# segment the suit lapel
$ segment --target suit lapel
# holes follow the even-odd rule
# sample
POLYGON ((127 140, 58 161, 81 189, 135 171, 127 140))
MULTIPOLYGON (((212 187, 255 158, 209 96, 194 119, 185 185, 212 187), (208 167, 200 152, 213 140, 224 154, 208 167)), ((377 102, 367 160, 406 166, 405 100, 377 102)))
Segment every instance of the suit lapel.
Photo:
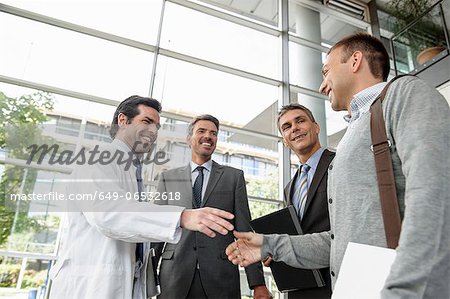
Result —
POLYGON ((316 170, 312 181, 310 186, 308 189, 308 193, 307 200, 305 206, 304 214, 306 214, 307 210, 311 203, 316 193, 318 187, 325 174, 327 173, 328 167, 332 159, 332 157, 331 152, 325 149, 320 159, 316 170))
POLYGON ((213 162, 210 175, 204 197, 202 203, 201 207, 204 207, 210 196, 216 185, 220 179, 223 173, 223 166, 213 161, 213 162))
POLYGON ((294 187, 295 189, 295 183, 297 179, 299 171, 297 167, 297 170, 293 178, 291 179, 286 188, 287 188, 287 205, 293 205, 293 197, 295 192, 294 187))
POLYGON ((181 199, 180 199, 182 202, 182 206, 189 208, 192 208, 192 195, 193 197, 192 190, 192 183, 191 168, 189 163, 187 166, 179 169, 179 173, 177 175, 178 178, 181 178, 180 186, 180 194, 182 194, 181 199))

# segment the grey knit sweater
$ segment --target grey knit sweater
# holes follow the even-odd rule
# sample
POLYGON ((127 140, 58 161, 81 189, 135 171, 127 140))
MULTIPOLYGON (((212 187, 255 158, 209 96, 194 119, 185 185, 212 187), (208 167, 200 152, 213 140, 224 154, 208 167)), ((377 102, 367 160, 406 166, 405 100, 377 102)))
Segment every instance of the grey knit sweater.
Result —
MULTIPOLYGON (((392 143, 391 151, 399 204, 403 220, 401 236, 396 259, 381 294, 381 298, 450 298, 450 165, 450 109, 442 95, 421 80, 413 77, 399 78, 392 84, 383 103, 387 134, 392 143)), ((337 149, 336 156, 329 170, 328 193, 331 228, 329 232, 301 236, 273 235, 265 236, 262 251, 262 257, 272 254, 275 261, 283 261, 295 267, 310 268, 321 268, 330 266, 333 286, 336 280, 347 244, 353 242, 386 247, 373 153, 370 149, 371 142, 370 131, 370 111, 349 126, 337 149)))

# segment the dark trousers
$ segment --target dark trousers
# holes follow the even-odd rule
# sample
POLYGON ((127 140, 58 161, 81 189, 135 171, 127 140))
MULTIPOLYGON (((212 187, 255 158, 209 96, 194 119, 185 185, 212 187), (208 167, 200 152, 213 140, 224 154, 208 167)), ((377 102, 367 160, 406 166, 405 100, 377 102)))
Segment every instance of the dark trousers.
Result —
POLYGON ((190 289, 188 293, 187 298, 194 299, 207 299, 207 296, 204 290, 201 280, 200 274, 198 269, 196 269, 195 272, 194 276, 190 289))
POLYGON ((328 287, 321 287, 323 288, 318 288, 308 289, 296 291, 288 292, 288 298, 291 299, 327 299, 331 298, 331 289, 328 287))

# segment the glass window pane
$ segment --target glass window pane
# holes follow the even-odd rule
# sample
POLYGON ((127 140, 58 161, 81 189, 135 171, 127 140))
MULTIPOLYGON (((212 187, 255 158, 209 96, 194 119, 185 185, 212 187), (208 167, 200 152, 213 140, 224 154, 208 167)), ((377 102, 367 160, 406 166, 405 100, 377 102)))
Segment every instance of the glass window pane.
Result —
POLYGON ((211 114, 218 118, 221 122, 270 134, 276 134, 276 125, 274 121, 277 111, 278 88, 273 86, 195 65, 170 58, 159 56, 155 84, 154 97, 162 102, 163 110, 186 115, 211 114))
POLYGON ((161 40, 161 47, 199 58, 266 76, 273 78, 279 78, 278 38, 268 34, 262 33, 252 29, 248 28, 171 3, 167 3, 164 18, 161 40))
POLYGON ((200 1, 208 4, 213 5, 219 8, 233 13, 239 15, 254 19, 258 21, 266 23, 273 26, 277 26, 278 22, 278 0, 230 0, 226 1, 222 0, 200 0, 200 1))
POLYGON ((101 0, 79 1, 67 0, 49 1, 9 0, 6 0, 2 3, 34 12, 80 25, 124 37, 152 44, 156 43, 158 29, 160 18, 162 4, 162 0, 153 0, 149 1, 139 0, 119 0, 111 1, 101 0))
MULTIPOLYGON (((247 183, 247 192, 250 197, 268 199, 278 199, 278 141, 274 141, 259 137, 251 136, 244 133, 232 133, 225 144, 222 144, 230 157, 230 161, 227 165, 243 170, 247 183)), ((276 121, 276 118, 271 121, 276 121)))
POLYGON ((251 214, 251 218, 254 219, 258 218, 276 211, 281 209, 283 206, 282 202, 278 203, 274 203, 264 202, 253 200, 249 200, 249 206, 251 214))
MULTIPOLYGON (((445 33, 445 27, 439 6, 436 6, 427 14, 423 16, 411 27, 392 38, 395 52, 395 60, 397 71, 406 74, 411 72, 420 70, 438 60, 448 55, 448 50, 449 45, 446 44, 445 33)), ((406 26, 408 22, 397 20, 395 23, 394 29, 398 32, 406 26)))
POLYGON ((0 13, 0 40, 4 41, 4 45, 0 49, 0 73, 3 75, 103 97, 121 100, 133 94, 148 94, 151 72, 153 53, 148 52, 106 41, 96 38, 6 14, 0 13))
POLYGON ((321 71, 323 63, 322 59, 324 54, 320 51, 304 46, 298 44, 293 42, 289 42, 289 78, 291 84, 296 85, 317 91, 318 91, 322 80, 322 76, 321 71))
MULTIPOLYGON (((0 256, 2 262, 0 265, 0 283, 1 285, 0 298, 5 299, 14 299, 37 298, 28 295, 32 293, 30 289, 34 289, 43 296, 45 290, 41 288, 46 284, 49 266, 49 260, 45 259, 40 259, 17 257, 8 257, 0 256), (21 268, 23 266, 23 276, 20 278, 21 268), (39 289, 42 292, 38 292, 38 287, 39 289)), ((44 297, 36 297, 40 299, 44 297)))
POLYGON ((2 221, 5 225, 4 229, 10 233, 6 240, 2 238, 0 245, 0 249, 11 251, 36 253, 45 254, 55 254, 57 244, 56 244, 60 221, 60 215, 57 213, 52 213, 52 207, 50 201, 46 200, 42 201, 36 200, 17 200, 25 196, 47 196, 56 190, 53 185, 57 173, 28 168, 20 167, 6 164, 1 178, 2 182, 2 193, 5 197, 5 202, 6 214, 4 212, 2 221))

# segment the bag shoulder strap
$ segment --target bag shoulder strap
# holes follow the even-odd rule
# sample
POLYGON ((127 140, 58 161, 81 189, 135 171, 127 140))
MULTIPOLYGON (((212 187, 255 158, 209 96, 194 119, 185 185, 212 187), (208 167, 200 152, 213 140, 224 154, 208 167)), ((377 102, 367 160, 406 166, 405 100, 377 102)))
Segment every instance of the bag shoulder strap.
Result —
POLYGON ((374 154, 375 163, 377 175, 377 179, 386 238, 388 248, 395 249, 398 245, 401 227, 401 222, 394 177, 391 154, 390 153, 391 142, 387 137, 382 107, 382 102, 384 99, 388 89, 392 82, 406 75, 401 75, 393 78, 385 87, 370 108, 371 116, 371 132, 372 144, 371 149, 374 154))

